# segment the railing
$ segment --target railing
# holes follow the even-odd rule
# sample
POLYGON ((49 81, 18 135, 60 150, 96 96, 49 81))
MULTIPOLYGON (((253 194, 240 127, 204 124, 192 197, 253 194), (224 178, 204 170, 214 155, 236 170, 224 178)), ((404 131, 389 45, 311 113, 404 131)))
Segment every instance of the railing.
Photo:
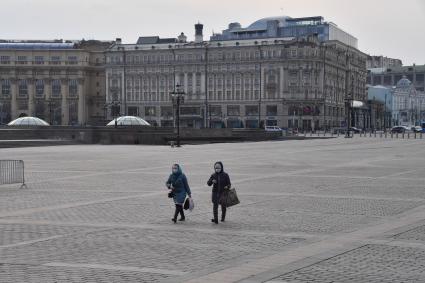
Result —
POLYGON ((26 188, 25 179, 24 164, 23 160, 0 160, 0 185, 11 184, 17 184, 21 183, 22 184, 20 188, 26 188))

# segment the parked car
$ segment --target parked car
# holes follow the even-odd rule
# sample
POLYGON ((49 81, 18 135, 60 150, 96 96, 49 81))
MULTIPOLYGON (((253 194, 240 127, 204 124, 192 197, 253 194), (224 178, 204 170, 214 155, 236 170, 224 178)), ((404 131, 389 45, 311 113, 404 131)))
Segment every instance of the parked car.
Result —
POLYGON ((410 129, 408 127, 404 126, 395 126, 391 129, 391 133, 405 133, 410 131, 410 129))
POLYGON ((355 133, 361 133, 362 131, 362 130, 355 127, 350 127, 350 131, 354 132, 355 133))
POLYGON ((276 126, 266 126, 265 129, 265 131, 276 132, 282 132, 282 129, 280 127, 276 126))
POLYGON ((419 126, 415 126, 411 127, 411 130, 414 132, 418 133, 423 132, 423 128, 419 126))

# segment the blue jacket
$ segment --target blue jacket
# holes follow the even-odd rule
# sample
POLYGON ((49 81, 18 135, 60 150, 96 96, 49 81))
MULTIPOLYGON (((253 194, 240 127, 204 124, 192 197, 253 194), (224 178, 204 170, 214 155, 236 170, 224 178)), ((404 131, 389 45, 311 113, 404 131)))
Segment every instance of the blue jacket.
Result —
POLYGON ((190 198, 191 196, 191 191, 186 177, 182 172, 182 171, 179 165, 178 168, 178 172, 174 174, 174 173, 170 175, 166 183, 167 188, 168 187, 172 184, 174 195, 174 202, 177 204, 183 204, 185 200, 187 194, 190 198))

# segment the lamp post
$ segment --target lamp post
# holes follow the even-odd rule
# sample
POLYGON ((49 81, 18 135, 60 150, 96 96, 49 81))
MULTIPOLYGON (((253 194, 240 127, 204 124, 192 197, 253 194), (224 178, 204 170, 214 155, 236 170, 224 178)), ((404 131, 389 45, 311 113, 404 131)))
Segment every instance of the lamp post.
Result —
POLYGON ((0 102, 0 126, 3 125, 3 104, 4 103, 0 102))
POLYGON ((347 112, 347 129, 346 133, 345 138, 349 138, 351 137, 350 133, 351 115, 351 106, 352 100, 349 96, 349 98, 346 98, 345 101, 347 112))
POLYGON ((47 100, 47 104, 49 108, 49 122, 51 126, 53 124, 52 113, 53 109, 52 108, 55 104, 53 100, 52 99, 48 99, 50 100, 47 100))
POLYGON ((175 146, 180 147, 180 104, 183 103, 184 103, 184 95, 185 95, 184 91, 181 90, 181 87, 178 83, 176 86, 176 90, 170 93, 173 103, 174 104, 176 105, 176 119, 177 135, 176 139, 177 145, 175 146))

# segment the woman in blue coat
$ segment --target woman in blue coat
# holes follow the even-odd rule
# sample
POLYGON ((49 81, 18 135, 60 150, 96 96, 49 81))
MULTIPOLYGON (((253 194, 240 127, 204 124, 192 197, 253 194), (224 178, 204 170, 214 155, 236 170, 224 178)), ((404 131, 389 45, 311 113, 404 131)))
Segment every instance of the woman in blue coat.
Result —
POLYGON ((183 209, 183 205, 185 201, 187 194, 191 199, 191 191, 186 177, 183 173, 180 166, 177 164, 172 165, 172 173, 169 177, 166 183, 167 188, 171 191, 168 192, 173 194, 173 198, 175 205, 175 211, 174 218, 171 219, 175 224, 179 213, 181 216, 180 221, 185 221, 185 217, 183 209))

